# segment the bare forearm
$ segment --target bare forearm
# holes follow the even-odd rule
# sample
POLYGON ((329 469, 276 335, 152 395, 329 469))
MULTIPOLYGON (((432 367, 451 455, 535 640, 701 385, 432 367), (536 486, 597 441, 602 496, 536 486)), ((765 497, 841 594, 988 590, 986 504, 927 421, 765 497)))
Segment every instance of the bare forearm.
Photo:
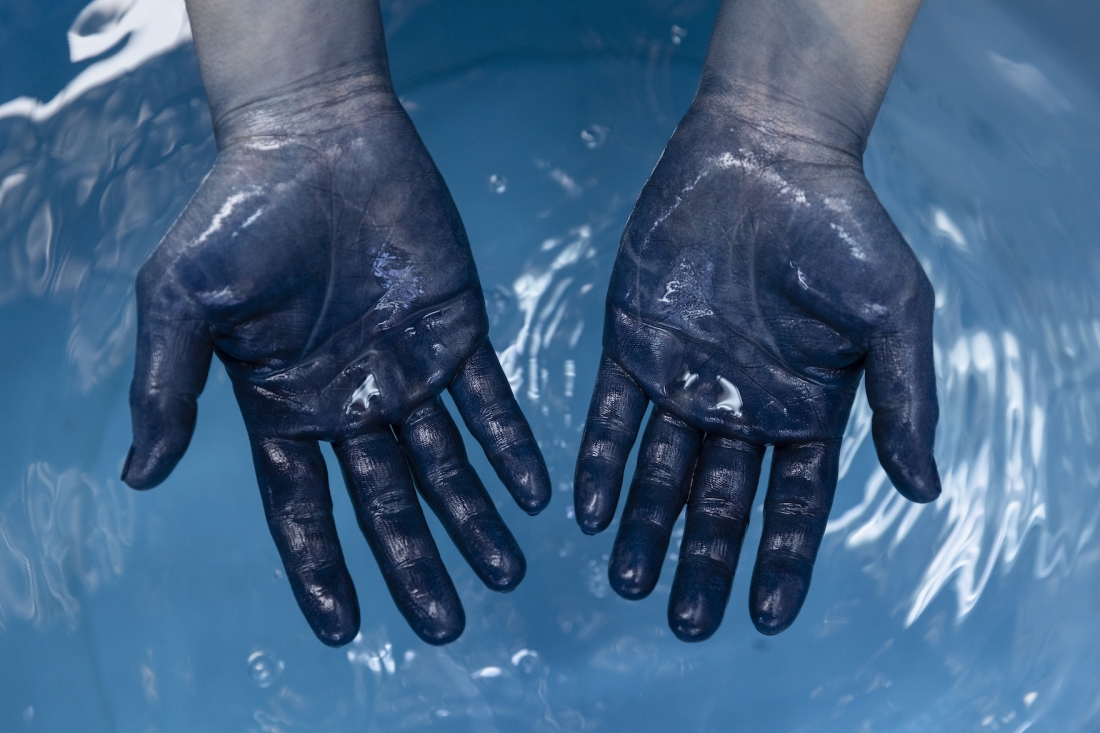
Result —
POLYGON ((860 153, 878 112, 906 36, 919 7, 921 0, 725 0, 720 10, 706 60, 700 97, 714 97, 732 106, 734 113, 781 133, 821 135, 833 143, 857 146, 860 153))
POLYGON ((228 112, 280 93, 319 75, 331 74, 346 66, 388 80, 388 66, 378 0, 186 0, 203 78, 216 128, 220 119, 228 112))

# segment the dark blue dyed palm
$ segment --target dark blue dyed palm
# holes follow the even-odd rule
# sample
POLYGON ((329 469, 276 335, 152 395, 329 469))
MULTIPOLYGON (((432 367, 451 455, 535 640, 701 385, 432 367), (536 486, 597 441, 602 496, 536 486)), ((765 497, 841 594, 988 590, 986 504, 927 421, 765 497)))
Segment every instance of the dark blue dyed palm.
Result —
POLYGON ((687 520, 669 605, 670 627, 683 640, 702 640, 715 633, 724 613, 767 446, 775 446, 765 509, 763 534, 750 589, 750 612, 758 630, 772 635, 792 624, 805 599, 837 483, 840 442, 862 374, 873 411, 873 436, 881 463, 900 492, 912 501, 930 502, 941 492, 932 450, 938 413, 932 353, 933 290, 923 271, 862 174, 860 153, 772 135, 698 103, 682 121, 640 196, 624 234, 612 276, 607 303, 603 356, 577 465, 575 500, 578 523, 588 534, 604 530, 613 519, 628 455, 649 401, 654 403, 610 562, 611 585, 626 598, 643 598, 655 588, 676 519, 686 504, 687 520))
POLYGON ((162 482, 183 455, 195 424, 196 406, 214 352, 225 363, 246 423, 267 518, 299 605, 320 640, 336 646, 353 640, 359 626, 359 607, 334 526, 327 474, 318 441, 333 443, 360 523, 397 605, 417 634, 432 644, 455 640, 465 626, 462 607, 437 551, 414 491, 414 483, 478 575, 493 590, 510 591, 526 572, 523 555, 467 459, 458 429, 438 397, 448 388, 467 425, 522 509, 537 514, 551 497, 543 459, 490 345, 483 297, 464 228, 446 186, 403 109, 388 89, 363 91, 345 80, 330 88, 320 84, 262 109, 247 109, 218 124, 219 155, 212 172, 138 275, 139 329, 136 368, 131 393, 134 440, 123 478, 136 489, 162 482))

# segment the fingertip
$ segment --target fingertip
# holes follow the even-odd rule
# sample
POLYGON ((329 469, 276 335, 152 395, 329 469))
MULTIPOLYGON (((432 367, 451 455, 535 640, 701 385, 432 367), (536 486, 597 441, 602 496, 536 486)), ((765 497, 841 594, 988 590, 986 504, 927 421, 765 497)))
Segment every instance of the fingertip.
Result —
POLYGON ((906 429, 885 421, 873 420, 872 433, 879 460, 895 488, 908 500, 918 503, 930 503, 940 496, 942 489, 937 465, 933 453, 930 439, 921 440, 916 431, 906 429))
POLYGON ((314 627, 314 632, 318 639, 327 646, 337 648, 347 645, 355 639, 359 631, 360 621, 357 607, 354 618, 344 618, 338 619, 324 627, 314 627))
POLYGON ((714 564, 705 561, 701 558, 683 558, 678 566, 669 600, 668 621, 670 628, 679 640, 690 643, 705 641, 711 637, 721 625, 732 586, 732 575, 725 572, 714 564))
POLYGON ((456 641, 464 631, 465 621, 464 611, 459 607, 457 613, 447 617, 435 619, 433 623, 418 627, 414 626, 414 631, 421 640, 432 646, 442 646, 456 641))
POLYGON ((920 471, 911 470, 908 466, 895 466, 886 468, 886 472, 892 483, 903 497, 910 501, 920 504, 926 504, 934 501, 942 494, 942 487, 934 460, 931 460, 931 468, 920 471))
POLYGON ((183 450, 176 451, 164 446, 157 446, 151 451, 145 451, 140 454, 132 447, 128 453, 121 477, 122 481, 134 490, 146 490, 154 488, 166 480, 182 457, 183 450))
POLYGON ((622 482, 622 472, 613 467, 604 467, 589 461, 578 462, 574 484, 574 507, 577 524, 586 535, 595 535, 607 529, 613 519, 622 482))
POLYGON ((622 522, 612 553, 608 568, 609 582, 617 594, 628 600, 640 600, 650 595, 656 586, 665 557, 667 546, 667 537, 661 528, 650 522, 622 522))
POLYGON ((611 513, 592 506, 593 502, 587 502, 583 505, 575 495, 574 509, 578 526, 585 535, 593 536, 606 530, 610 524, 613 517, 611 513))
POLYGON ((552 497, 552 490, 549 474, 541 455, 525 455, 515 457, 511 462, 507 472, 512 478, 509 488, 518 506, 529 515, 534 516, 542 512, 548 505, 552 497))
POLYGON ((422 641, 433 646, 441 646, 451 643, 459 638, 464 630, 466 621, 463 607, 455 594, 452 601, 432 604, 428 612, 420 615, 414 619, 407 617, 413 630, 422 641))
POLYGON ((150 489, 160 484, 170 475, 185 453, 192 437, 197 415, 197 404, 193 397, 179 396, 161 392, 155 393, 137 394, 131 393, 131 407, 133 430, 133 440, 125 462, 121 478, 130 487, 141 490, 150 489))
POLYGON ((465 613, 453 583, 439 557, 435 556, 384 572, 384 577, 399 611, 417 636, 426 643, 436 646, 447 644, 459 638, 465 628, 465 613))
POLYGON ((750 614, 755 627, 761 634, 776 635, 786 630, 793 624, 800 612, 807 595, 812 574, 812 564, 802 558, 783 558, 766 555, 759 557, 753 573, 750 594, 750 614))
POLYGON ((478 551, 475 557, 469 558, 471 566, 489 589, 497 592, 506 593, 513 591, 523 581, 527 569, 525 556, 512 535, 502 521, 495 528, 494 536, 485 541, 477 542, 478 551))
POLYGON ((526 562, 522 552, 514 556, 506 558, 501 564, 499 571, 490 578, 486 579, 486 585, 492 590, 503 593, 510 593, 518 587, 525 577, 526 573, 526 562))
POLYGON ((345 567, 336 565, 305 571, 288 567, 287 572, 294 595, 303 614, 317 638, 328 647, 339 647, 351 642, 357 636, 360 626, 360 612, 354 585, 345 567))
POLYGON ((597 521, 590 518, 582 518, 578 513, 577 520, 578 525, 583 533, 588 536, 593 536, 602 532, 607 528, 609 522, 597 521))

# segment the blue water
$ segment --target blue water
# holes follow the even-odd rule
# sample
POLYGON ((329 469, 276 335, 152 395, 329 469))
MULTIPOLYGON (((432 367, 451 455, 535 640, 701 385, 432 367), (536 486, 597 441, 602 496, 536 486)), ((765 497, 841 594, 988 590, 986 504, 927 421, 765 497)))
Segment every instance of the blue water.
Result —
MULTIPOLYGON (((126 400, 134 340, 133 274, 207 172, 215 152, 193 50, 166 23, 179 4, 170 0, 97 1, 104 13, 84 15, 76 33, 106 45, 71 65, 63 37, 83 5, 12 3, 1 20, 0 69, 0 102, 26 95, 48 103, 0 109, 0 445, 0 731, 813 731, 1100 731, 1100 501, 1100 310, 1095 287, 1100 271, 1100 80, 1068 5, 1034 25, 1003 4, 925 0, 867 151, 867 174, 937 287, 936 355, 942 413, 937 452, 946 491, 923 509, 894 497, 868 442, 869 411, 860 397, 849 428, 836 505, 809 599, 793 629, 775 638, 756 634, 746 614, 750 552, 745 552, 724 625, 710 642, 688 646, 671 637, 664 620, 676 541, 657 592, 638 604, 617 598, 606 582, 612 532, 585 538, 572 520, 571 473, 599 352, 603 296, 617 244, 634 199, 693 93, 716 3, 567 3, 515 9, 504 3, 384 2, 398 91, 455 195, 468 229, 488 300, 493 340, 546 455, 556 492, 548 511, 534 519, 517 510, 477 450, 470 455, 528 556, 528 578, 508 597, 487 592, 445 538, 439 544, 467 611, 467 631, 457 643, 439 650, 418 642, 393 606, 343 494, 334 491, 338 527, 363 608, 362 635, 344 650, 320 646, 298 613, 263 519, 245 434, 224 370, 215 364, 189 453, 163 487, 138 495, 117 481, 130 430, 126 400), (49 106, 58 91, 120 64, 130 52, 134 67, 49 106)), ((758 520, 745 544, 756 547, 758 520)))

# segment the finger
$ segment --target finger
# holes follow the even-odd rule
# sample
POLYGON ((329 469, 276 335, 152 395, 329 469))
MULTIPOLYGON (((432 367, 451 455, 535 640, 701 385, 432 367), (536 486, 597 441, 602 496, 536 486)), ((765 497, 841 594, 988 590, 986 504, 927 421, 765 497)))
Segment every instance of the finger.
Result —
POLYGON ((696 462, 702 435, 671 414, 656 408, 649 420, 643 436, 636 469, 615 541, 609 565, 609 579, 614 590, 625 599, 640 599, 648 596, 656 585, 669 545, 672 528, 687 499, 691 474, 696 462))
POLYGON ((605 354, 601 359, 594 392, 587 417, 575 474, 574 497, 577 523, 586 534, 595 534, 607 528, 613 518, 621 489, 626 462, 635 440, 648 401, 644 393, 623 369, 605 354))
POLYGON ((398 430, 398 438, 405 451, 421 493, 475 573, 492 590, 507 592, 513 590, 525 576, 526 564, 523 554, 467 458, 459 430, 437 397, 416 409, 398 430))
POLYGON ((490 342, 486 340, 465 364, 450 387, 450 392, 467 428, 482 447, 498 476, 520 507, 529 514, 539 514, 551 499, 551 485, 547 469, 540 450, 527 421, 520 409, 490 342))
POLYGON ((702 445, 688 503, 685 531, 669 602, 668 616, 671 629, 682 641, 702 641, 713 635, 723 619, 760 475, 764 448, 739 441, 708 434, 702 445))
POLYGON ((122 480, 135 489, 150 489, 165 480, 182 457, 190 441, 196 421, 197 399, 204 386, 209 370, 213 346, 204 322, 197 319, 164 317, 153 300, 146 279, 138 277, 138 334, 134 376, 130 387, 130 400, 133 440, 122 471, 122 480))
POLYGON ((782 632, 792 624, 800 611, 808 592, 814 564, 825 530, 837 483, 840 442, 836 441, 775 448, 766 499, 763 531, 750 589, 750 612, 755 626, 762 633, 770 635, 782 632))
POLYGON ((465 622, 464 612, 453 583, 443 564, 422 512, 404 457, 394 435, 388 430, 332 444, 342 469, 360 527, 377 561, 388 588, 399 610, 415 633, 428 644, 438 645, 449 643, 461 635, 465 622))
POLYGON ((866 361, 866 387, 868 400, 873 411, 872 434, 880 462, 896 489, 909 500, 922 503, 933 501, 941 492, 940 480, 933 453, 936 425, 939 417, 933 357, 932 323, 934 304, 934 293, 930 284, 923 278, 922 285, 909 301, 906 308, 874 337, 866 361))
POLYGON ((316 442, 251 438, 252 452, 265 513, 269 528, 281 558, 294 595, 303 614, 319 639, 328 646, 341 646, 353 640, 359 630, 360 618, 356 593, 345 563, 334 523, 325 462, 316 442))

